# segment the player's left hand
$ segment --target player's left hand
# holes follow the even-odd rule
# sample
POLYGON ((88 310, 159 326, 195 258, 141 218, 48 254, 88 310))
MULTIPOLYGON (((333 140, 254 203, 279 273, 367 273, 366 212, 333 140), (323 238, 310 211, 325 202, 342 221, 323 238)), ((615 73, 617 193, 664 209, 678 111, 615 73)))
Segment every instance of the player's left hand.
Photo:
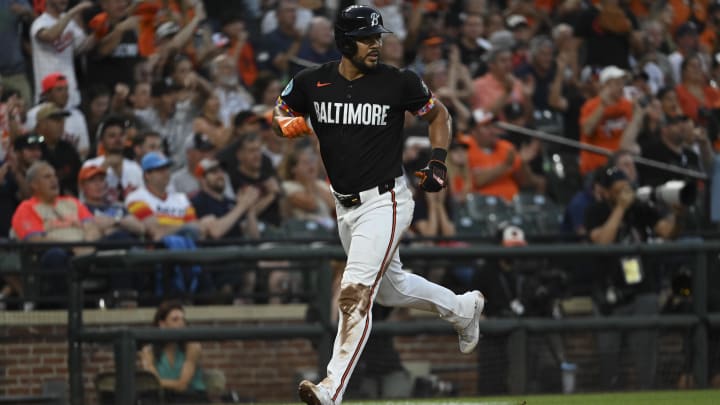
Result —
POLYGON ((419 187, 426 192, 438 192, 447 186, 447 168, 445 164, 438 160, 430 160, 426 167, 414 173, 420 180, 419 187))
POLYGON ((308 126, 304 118, 302 117, 278 117, 277 120, 283 135, 288 138, 294 138, 311 134, 312 130, 308 126))

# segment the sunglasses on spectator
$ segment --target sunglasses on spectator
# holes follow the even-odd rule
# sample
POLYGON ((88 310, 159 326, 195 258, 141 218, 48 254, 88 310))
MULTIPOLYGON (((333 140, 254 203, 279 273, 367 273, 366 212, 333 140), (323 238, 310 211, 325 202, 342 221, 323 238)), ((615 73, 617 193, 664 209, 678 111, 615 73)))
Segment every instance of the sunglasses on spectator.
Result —
POLYGON ((26 144, 30 146, 33 145, 38 145, 42 144, 46 141, 45 140, 44 136, 30 135, 32 136, 28 136, 26 140, 26 144))

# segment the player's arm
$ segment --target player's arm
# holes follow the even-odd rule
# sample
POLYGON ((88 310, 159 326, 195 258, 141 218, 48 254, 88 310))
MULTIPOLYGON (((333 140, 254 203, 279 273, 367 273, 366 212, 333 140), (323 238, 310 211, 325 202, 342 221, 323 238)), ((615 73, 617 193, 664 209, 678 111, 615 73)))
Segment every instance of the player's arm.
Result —
POLYGON ((451 118, 445 106, 438 100, 433 97, 429 102, 435 104, 426 112, 420 116, 429 123, 428 131, 432 149, 430 159, 427 166, 414 174, 420 178, 420 187, 424 190, 430 192, 436 192, 447 186, 447 169, 445 163, 451 135, 451 118))

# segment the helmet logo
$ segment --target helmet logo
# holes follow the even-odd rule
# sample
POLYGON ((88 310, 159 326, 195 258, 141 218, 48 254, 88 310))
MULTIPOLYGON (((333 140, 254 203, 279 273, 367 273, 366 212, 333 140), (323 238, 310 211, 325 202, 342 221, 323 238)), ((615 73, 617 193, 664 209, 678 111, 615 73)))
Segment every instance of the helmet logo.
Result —
POLYGON ((377 26, 379 23, 379 17, 380 17, 378 13, 373 13, 370 15, 371 21, 371 26, 377 26))

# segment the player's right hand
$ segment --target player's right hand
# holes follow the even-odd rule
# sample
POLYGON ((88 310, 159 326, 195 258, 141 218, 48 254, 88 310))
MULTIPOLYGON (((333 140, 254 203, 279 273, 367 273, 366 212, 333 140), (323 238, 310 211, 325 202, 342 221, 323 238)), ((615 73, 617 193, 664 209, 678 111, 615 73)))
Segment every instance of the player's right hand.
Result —
POLYGON ((311 134, 312 130, 308 126, 304 118, 305 117, 277 117, 276 119, 278 123, 282 133, 284 137, 290 138, 294 138, 311 134))
POLYGON ((438 160, 431 160, 426 167, 414 173, 420 180, 419 187, 426 192, 438 192, 447 186, 447 169, 445 164, 438 160))

